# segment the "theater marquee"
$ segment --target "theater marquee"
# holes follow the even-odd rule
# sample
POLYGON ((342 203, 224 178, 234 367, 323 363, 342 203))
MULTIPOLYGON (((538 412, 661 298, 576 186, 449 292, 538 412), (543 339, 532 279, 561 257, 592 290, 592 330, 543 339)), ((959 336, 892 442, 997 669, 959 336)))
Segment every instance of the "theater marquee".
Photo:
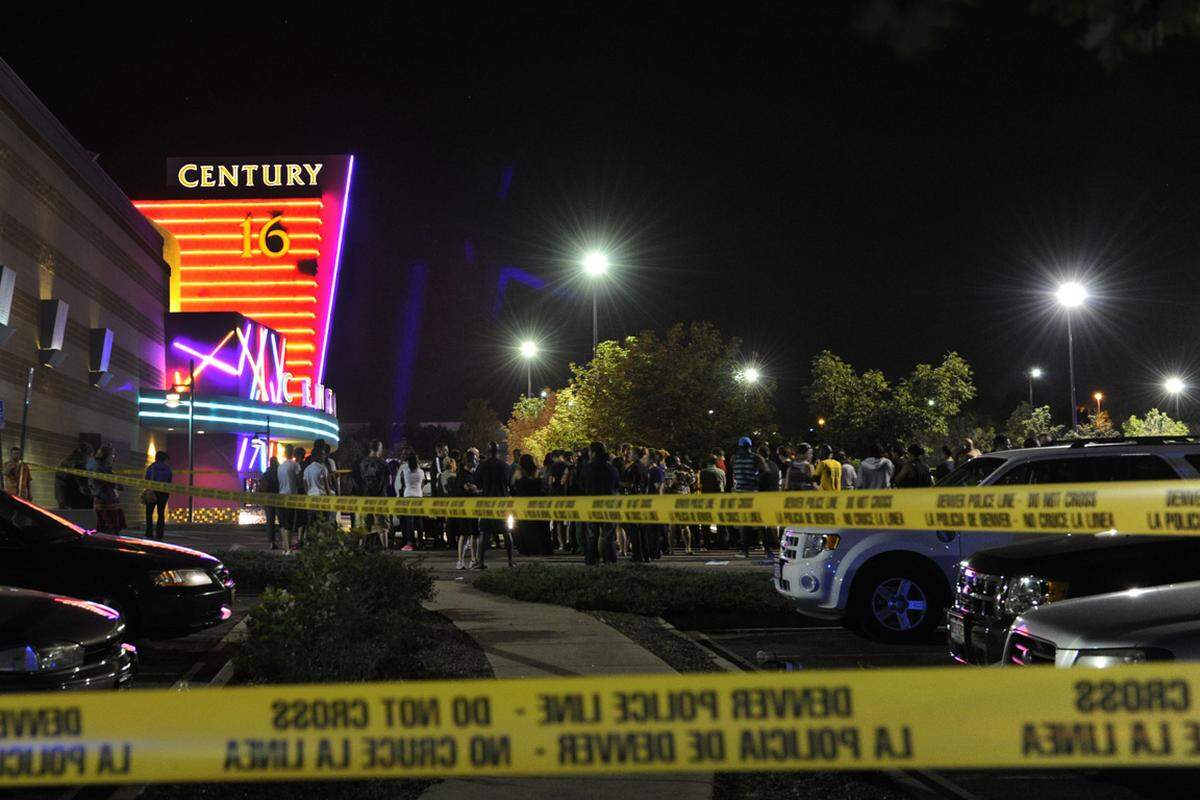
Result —
POLYGON ((323 409, 326 356, 337 285, 354 158, 350 155, 285 157, 173 158, 167 161, 168 190, 162 199, 134 202, 151 221, 171 233, 179 244, 180 266, 172 274, 171 311, 176 312, 234 311, 265 325, 287 338, 286 370, 290 377, 286 392, 301 405, 323 409))

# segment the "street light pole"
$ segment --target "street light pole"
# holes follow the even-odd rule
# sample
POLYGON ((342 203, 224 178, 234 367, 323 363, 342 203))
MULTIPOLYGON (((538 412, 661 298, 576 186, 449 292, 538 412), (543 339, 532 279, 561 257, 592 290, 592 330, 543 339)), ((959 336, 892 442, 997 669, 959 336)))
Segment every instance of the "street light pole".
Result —
POLYGON ((1070 312, 1068 309, 1067 316, 1068 340, 1069 370, 1070 400, 1071 406, 1072 430, 1078 431, 1078 413, 1076 399, 1076 393, 1073 352, 1073 335, 1070 312))
MULTIPOLYGON (((189 362, 189 383, 188 446, 188 483, 189 489, 193 487, 195 470, 194 461, 194 429, 195 389, 195 362, 192 358, 189 362)), ((193 523, 194 509, 194 496, 189 492, 188 499, 188 514, 187 518, 189 526, 193 523)))
POLYGON ((1087 291, 1081 284, 1072 281, 1060 285, 1056 293, 1057 302, 1064 308, 1067 318, 1069 371, 1072 430, 1078 431, 1078 412, 1076 400, 1073 345, 1072 314, 1073 309, 1083 305, 1087 297, 1087 291))
POLYGON ((603 253, 594 251, 585 255, 583 262, 583 268, 586 274, 593 280, 593 359, 598 351, 598 293, 599 289, 598 282, 608 269, 609 262, 607 256, 603 253))

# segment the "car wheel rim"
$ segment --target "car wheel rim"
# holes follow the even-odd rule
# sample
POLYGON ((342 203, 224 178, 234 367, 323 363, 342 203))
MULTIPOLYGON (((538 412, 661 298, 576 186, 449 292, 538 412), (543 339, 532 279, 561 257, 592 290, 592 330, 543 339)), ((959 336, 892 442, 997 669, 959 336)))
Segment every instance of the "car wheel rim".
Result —
POLYGON ((920 585, 910 579, 904 578, 891 578, 878 584, 872 596, 872 612, 877 623, 886 629, 899 632, 907 632, 917 627, 924 621, 927 610, 927 597, 920 585))

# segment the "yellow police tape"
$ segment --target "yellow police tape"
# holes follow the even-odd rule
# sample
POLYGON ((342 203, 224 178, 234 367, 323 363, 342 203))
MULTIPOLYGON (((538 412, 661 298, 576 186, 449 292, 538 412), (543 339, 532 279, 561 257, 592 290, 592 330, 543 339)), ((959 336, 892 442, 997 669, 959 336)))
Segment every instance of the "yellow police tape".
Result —
POLYGON ((454 497, 416 498, 288 495, 240 492, 71 469, 30 465, 34 469, 60 472, 138 488, 257 505, 318 511, 439 517, 574 521, 644 524, 775 526, 886 530, 993 531, 1058 534, 1114 531, 1127 534, 1200 534, 1200 483, 1193 481, 1160 481, 864 491, 811 491, 750 493, 523 497, 454 497))
POLYGON ((663 771, 764 770, 875 770, 897 768, 1072 768, 1200 765, 1199 665, 1131 666, 1107 670, 932 668, 812 672, 416 682, 0 696, 0 786, 77 783, 315 779, 471 775, 572 775, 663 771))

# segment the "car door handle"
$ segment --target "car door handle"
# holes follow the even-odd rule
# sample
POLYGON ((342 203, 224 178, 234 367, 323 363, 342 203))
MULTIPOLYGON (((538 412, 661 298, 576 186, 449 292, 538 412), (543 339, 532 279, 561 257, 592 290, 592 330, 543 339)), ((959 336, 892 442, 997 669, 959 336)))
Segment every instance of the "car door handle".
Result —
POLYGON ((938 530, 936 534, 939 541, 946 543, 953 541, 958 535, 956 531, 950 531, 938 530))

